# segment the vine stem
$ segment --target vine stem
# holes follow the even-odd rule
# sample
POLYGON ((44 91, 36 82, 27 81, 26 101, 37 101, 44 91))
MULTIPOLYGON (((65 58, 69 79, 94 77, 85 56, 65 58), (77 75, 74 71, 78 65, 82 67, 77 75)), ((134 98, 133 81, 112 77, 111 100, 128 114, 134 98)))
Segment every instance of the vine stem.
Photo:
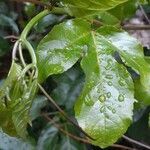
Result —
POLYGON ((92 138, 79 127, 73 120, 69 117, 68 116, 57 104, 50 96, 40 84, 38 82, 38 86, 43 93, 48 99, 57 109, 62 115, 63 116, 71 123, 76 127, 85 135, 89 138, 93 140, 95 139, 92 138))
POLYGON ((52 10, 49 10, 47 9, 41 12, 33 18, 31 20, 26 26, 21 34, 20 38, 23 42, 24 40, 25 39, 26 39, 28 34, 34 25, 38 22, 44 17, 51 13, 56 14, 66 14, 66 11, 62 8, 57 7, 53 7, 52 10))
POLYGON ((122 137, 126 140, 130 142, 131 143, 133 143, 140 146, 145 148, 149 150, 150 150, 150 146, 144 144, 130 138, 124 135, 122 137))
POLYGON ((23 43, 28 50, 30 54, 32 61, 33 64, 37 64, 36 56, 33 48, 31 44, 30 43, 29 41, 28 43, 27 37, 32 28, 35 24, 39 22, 39 20, 40 20, 44 17, 51 13, 58 14, 64 14, 67 12, 62 8, 55 7, 51 10, 49 10, 47 9, 43 11, 37 15, 33 18, 31 20, 26 26, 22 32, 19 40, 20 41, 23 43))
MULTIPOLYGON (((51 122, 54 126, 55 127, 64 134, 69 137, 77 141, 87 144, 91 144, 91 142, 89 140, 79 137, 68 132, 62 128, 57 124, 56 124, 54 120, 49 117, 48 115, 44 114, 41 115, 48 121, 51 122)), ((116 144, 111 145, 113 146, 109 146, 112 147, 126 150, 134 150, 130 147, 129 147, 122 145, 116 144)))

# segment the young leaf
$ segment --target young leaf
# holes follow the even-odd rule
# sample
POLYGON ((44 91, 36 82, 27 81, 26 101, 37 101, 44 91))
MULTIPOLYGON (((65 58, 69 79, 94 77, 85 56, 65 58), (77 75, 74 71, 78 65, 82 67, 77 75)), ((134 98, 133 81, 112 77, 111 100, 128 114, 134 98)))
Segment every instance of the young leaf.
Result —
POLYGON ((21 67, 19 64, 13 62, 9 73, 7 78, 2 86, 0 90, 0 115, 1 118, 0 119, 1 120, 0 125, 1 126, 3 130, 12 135, 13 135, 16 133, 22 137, 26 137, 27 136, 27 132, 26 129, 27 123, 30 123, 31 121, 29 114, 29 112, 35 93, 37 89, 37 79, 35 79, 30 83, 29 81, 28 85, 25 81, 25 77, 21 77, 22 68, 21 67), (6 112, 6 117, 4 118, 3 116, 6 112))
POLYGON ((17 104, 14 106, 12 114, 12 119, 15 127, 18 134, 19 135, 22 137, 26 137, 27 136, 27 132, 26 127, 27 127, 27 123, 31 123, 31 120, 30 115, 29 115, 32 102, 32 101, 34 98, 37 88, 37 80, 35 79, 28 87, 27 89, 23 91, 23 93, 19 99, 18 100, 17 104))
POLYGON ((89 25, 87 28, 87 24, 84 22, 80 22, 80 20, 77 20, 73 21, 68 21, 59 25, 55 26, 53 30, 42 40, 38 46, 36 54, 37 54, 38 65, 39 73, 39 78, 40 82, 46 79, 49 75, 61 73, 67 70, 73 66, 78 60, 80 57, 85 44, 86 44, 86 40, 85 38, 87 33, 87 29, 88 27, 90 31, 89 25))

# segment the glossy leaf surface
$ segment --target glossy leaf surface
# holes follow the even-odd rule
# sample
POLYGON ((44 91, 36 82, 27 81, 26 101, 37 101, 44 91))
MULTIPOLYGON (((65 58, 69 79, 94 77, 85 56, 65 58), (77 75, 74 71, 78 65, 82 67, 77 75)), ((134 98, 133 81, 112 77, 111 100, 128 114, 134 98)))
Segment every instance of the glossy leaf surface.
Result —
MULTIPOLYGON (((76 104, 75 109, 76 117, 79 124, 91 137, 95 139, 92 143, 99 146, 103 148, 108 146, 116 142, 118 138, 122 136, 126 131, 130 124, 132 120, 132 113, 134 100, 134 87, 133 82, 125 66, 124 66, 115 60, 114 55, 117 51, 124 63, 140 74, 140 81, 142 85, 148 88, 146 80, 148 79, 148 76, 144 76, 148 73, 149 67, 148 63, 145 61, 141 45, 133 38, 126 32, 116 28, 109 26, 105 26, 100 28, 95 31, 92 31, 91 25, 85 21, 78 19, 75 20, 70 20, 57 26, 49 35, 45 37, 40 44, 37 51, 38 61, 41 62, 42 66, 39 70, 42 74, 41 78, 45 78, 50 75, 60 73, 68 69, 69 67, 62 70, 56 69, 58 67, 62 67, 64 55, 72 51, 73 50, 80 53, 76 59, 77 60, 82 53, 82 58, 81 64, 86 76, 86 82, 83 90, 76 104), (52 60, 58 55, 57 51, 62 50, 59 59, 54 60, 59 63, 54 65, 52 60), (67 44, 67 49, 62 45, 66 42, 63 43, 64 37, 68 43, 67 44), (45 61, 46 59, 45 68, 45 75, 41 71, 45 61), (53 47, 52 41, 56 41, 57 38, 57 47, 53 47), (106 139, 109 135, 109 140, 106 139), (72 42, 69 40, 74 39, 72 42), (59 45, 59 49, 57 48, 59 45)), ((71 60, 72 56, 68 59, 71 60)))
POLYGON ((68 21, 59 25, 55 26, 53 30, 41 41, 38 47, 36 52, 37 56, 39 73, 39 80, 42 81, 52 74, 56 74, 61 73, 67 70, 71 67, 77 62, 80 57, 85 44, 86 44, 86 40, 85 36, 86 36, 87 29, 88 27, 90 31, 90 29, 85 22, 81 22, 79 20, 73 21, 68 21))
POLYGON ((105 11, 111 9, 122 3, 126 2, 128 0, 120 0, 122 1, 118 0, 81 0, 83 1, 79 0, 63 0, 64 3, 67 8, 68 11, 71 15, 80 17, 89 15, 93 14, 97 14, 95 13, 102 11, 100 12, 105 11))
MULTIPOLYGON (((134 99, 133 84, 129 74, 126 70, 126 68, 120 64, 114 59, 113 55, 116 49, 112 43, 106 39, 101 34, 101 30, 96 32, 98 33, 92 32, 90 36, 89 49, 87 55, 83 59, 81 63, 84 71, 86 75, 86 83, 81 95, 78 100, 75 106, 76 117, 80 126, 93 138, 96 140, 91 142, 103 148, 108 146, 116 142, 118 138, 122 136, 126 131, 131 122, 132 118, 132 114, 134 99)), ((102 32, 108 28, 103 28, 102 32)))

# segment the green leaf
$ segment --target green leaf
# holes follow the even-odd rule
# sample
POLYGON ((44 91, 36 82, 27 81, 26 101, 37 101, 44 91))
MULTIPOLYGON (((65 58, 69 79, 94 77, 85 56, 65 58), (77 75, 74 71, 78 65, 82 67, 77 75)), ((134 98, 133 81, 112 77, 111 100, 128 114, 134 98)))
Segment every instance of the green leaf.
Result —
MULTIPOLYGON (((132 120, 134 97, 134 88, 132 79, 125 66, 124 66, 115 60, 114 55, 117 52, 120 56, 123 62, 134 70, 140 74, 140 81, 144 89, 148 91, 150 83, 146 80, 149 78, 149 64, 145 61, 143 53, 142 46, 138 43, 136 39, 132 38, 128 33, 124 31, 111 26, 104 26, 100 28, 95 31, 92 31, 91 24, 87 23, 87 22, 80 19, 70 20, 55 27, 42 41, 39 46, 37 53, 39 66, 39 70, 41 74, 41 79, 45 78, 52 74, 61 73, 71 67, 75 62, 70 65, 66 68, 62 70, 61 67, 66 63, 63 61, 65 53, 66 54, 73 51, 77 62, 80 55, 82 54, 83 60, 82 58, 81 64, 86 76, 86 82, 83 90, 75 106, 75 111, 77 120, 82 129, 90 135, 96 141, 90 141, 95 145, 97 145, 103 148, 113 144, 120 137, 125 133, 130 124, 132 120), (77 52, 81 53, 77 56, 76 54, 77 52), (55 52, 59 51, 59 55, 55 52)), ((69 62, 73 57, 68 57, 69 62)))
POLYGON ((20 139, 19 139, 12 137, 9 136, 1 131, 0 134, 0 149, 3 150, 11 150, 9 149, 14 150, 27 150, 25 149, 30 150, 34 150, 34 148, 30 143, 24 142, 20 139))
POLYGON ((58 104, 65 107, 67 111, 72 112, 74 107, 75 101, 79 95, 82 88, 83 87, 84 75, 81 69, 78 69, 76 65, 75 67, 72 68, 68 70, 68 71, 63 74, 55 76, 53 78, 57 85, 57 89, 56 87, 52 92, 51 96, 54 98, 57 103, 58 104))
POLYGON ((143 103, 147 105, 150 104, 150 99, 149 101, 150 96, 150 92, 149 94, 150 88, 150 82, 149 78, 150 76, 149 69, 150 71, 150 66, 146 60, 144 58, 143 49, 141 45, 137 40, 132 37, 127 33, 111 27, 107 27, 105 28, 101 28, 101 35, 108 39, 109 42, 113 43, 113 45, 116 49, 116 50, 120 55, 123 61, 126 65, 130 67, 140 75, 140 80, 139 78, 136 85, 136 80, 135 83, 135 96, 139 101, 143 101, 143 103), (139 89, 137 87, 138 85, 139 89))
POLYGON ((89 0, 63 0, 64 4, 66 8, 70 14, 71 15, 79 17, 85 16, 93 14, 95 14, 101 11, 101 12, 104 11, 111 9, 122 3, 126 2, 128 0, 120 0, 122 1, 118 0, 91 0, 93 1, 89 0))
MULTIPOLYGON (((7 133, 12 134, 10 135, 15 135, 16 133, 20 136, 24 138, 27 136, 27 130, 26 132, 27 123, 31 123, 31 119, 29 115, 30 108, 37 89, 37 79, 31 80, 33 81, 28 83, 25 81, 25 77, 22 77, 22 71, 23 71, 20 65, 18 64, 13 62, 9 73, 7 78, 3 84, 0 90, 0 118, 1 116, 0 120, 1 120, 0 124, 3 130, 7 133), (6 113, 6 117, 2 117, 5 116, 6 113)), ((27 77, 26 80, 28 79, 27 77)))
POLYGON ((106 11, 101 13, 100 12, 97 16, 97 19, 101 21, 103 24, 112 25, 119 25, 120 24, 120 20, 114 16, 110 13, 106 11))
POLYGON ((52 31, 41 41, 38 47, 36 52, 37 56, 39 73, 39 78, 40 82, 46 79, 49 75, 62 73, 70 68, 77 62, 80 57, 85 44, 86 44, 86 39, 84 38, 86 35, 87 25, 85 22, 81 22, 78 20, 74 21, 68 21, 64 23, 58 25, 54 27, 52 31))
POLYGON ((117 18, 121 21, 125 20, 123 19, 128 19, 129 18, 135 14, 137 8, 136 7, 136 0, 128 0, 128 1, 122 4, 121 4, 114 8, 108 11, 108 12, 117 18))
POLYGON ((59 146, 58 141, 58 135, 57 137, 58 133, 58 129, 54 127, 53 127, 50 125, 49 124, 46 128, 46 129, 43 130, 38 140, 37 146, 37 150, 54 150, 58 149, 57 147, 59 146))
POLYGON ((11 27, 13 31, 16 31, 14 32, 19 33, 19 30, 17 25, 12 18, 9 17, 5 15, 1 14, 0 15, 0 26, 5 27, 11 27))
POLYGON ((12 114, 12 119, 15 127, 18 134, 19 135, 22 137, 26 137, 28 133, 27 134, 26 126, 27 128, 27 123, 31 123, 30 111, 31 105, 35 95, 37 88, 37 80, 35 79, 28 87, 26 90, 24 90, 21 96, 18 100, 17 104, 14 106, 12 114))
MULTIPOLYGON (((129 74, 126 70, 126 68, 120 64, 114 59, 113 55, 116 50, 112 42, 111 43, 101 35, 101 29, 96 33, 92 32, 90 37, 89 50, 87 54, 83 59, 81 64, 84 71, 86 75, 86 83, 81 95, 78 100, 75 106, 76 117, 80 126, 93 138, 96 139, 92 143, 101 147, 104 148, 116 142, 118 138, 122 136, 126 131, 131 122, 132 118, 132 114, 134 99, 133 84, 129 74)), ((108 31, 104 28, 103 29, 104 31, 108 31)))
POLYGON ((39 97, 36 97, 33 101, 30 111, 31 120, 33 120, 40 116, 41 116, 41 109, 45 107, 47 104, 48 106, 48 102, 46 97, 42 96, 37 96, 39 97))

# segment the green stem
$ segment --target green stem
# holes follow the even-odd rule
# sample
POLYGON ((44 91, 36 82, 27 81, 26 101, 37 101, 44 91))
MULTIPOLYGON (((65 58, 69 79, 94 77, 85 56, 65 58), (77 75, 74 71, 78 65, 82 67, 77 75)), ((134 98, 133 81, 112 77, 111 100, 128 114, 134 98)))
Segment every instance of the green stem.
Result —
POLYGON ((22 41, 25 46, 28 50, 30 54, 32 61, 33 64, 37 64, 36 56, 33 48, 31 44, 29 43, 31 42, 29 42, 25 39, 22 41))
POLYGON ((56 14, 66 14, 67 12, 62 8, 54 7, 51 11, 49 10, 45 10, 40 13, 33 18, 27 25, 23 31, 20 38, 22 41, 27 38, 27 36, 30 31, 35 24, 40 20, 47 15, 51 13, 56 14))
POLYGON ((27 41, 27 37, 30 31, 35 24, 44 17, 50 13, 59 14, 66 14, 66 11, 62 8, 54 7, 51 11, 49 10, 45 10, 40 13, 33 18, 26 26, 21 34, 20 38, 20 42, 21 40, 22 42, 29 51, 32 61, 33 64, 36 64, 37 62, 35 53, 33 48, 31 44, 29 44, 31 43, 27 41))

